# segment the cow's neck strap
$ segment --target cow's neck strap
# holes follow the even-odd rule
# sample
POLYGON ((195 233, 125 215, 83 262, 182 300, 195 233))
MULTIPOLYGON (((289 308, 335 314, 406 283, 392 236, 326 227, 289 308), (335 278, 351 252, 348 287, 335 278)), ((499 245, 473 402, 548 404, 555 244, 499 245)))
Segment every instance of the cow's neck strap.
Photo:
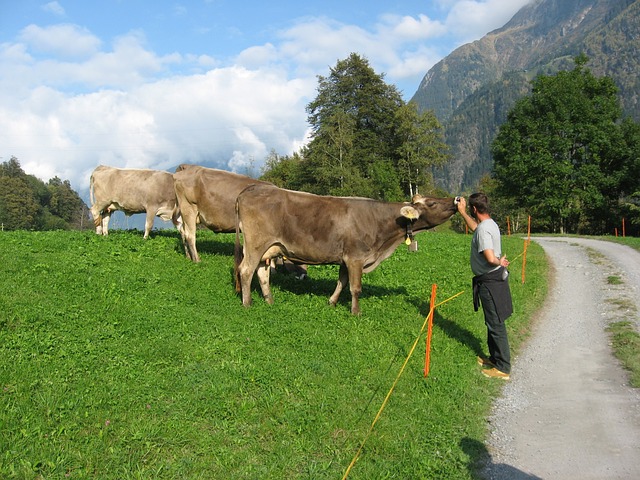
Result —
POLYGON ((414 240, 413 229, 412 230, 413 220, 408 219, 406 225, 406 238, 405 243, 408 245, 414 240))

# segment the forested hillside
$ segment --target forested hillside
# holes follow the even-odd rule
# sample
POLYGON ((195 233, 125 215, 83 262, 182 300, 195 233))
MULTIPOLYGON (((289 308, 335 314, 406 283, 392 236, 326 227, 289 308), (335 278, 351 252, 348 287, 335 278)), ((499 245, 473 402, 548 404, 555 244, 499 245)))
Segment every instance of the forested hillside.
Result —
POLYGON ((640 82, 636 73, 640 70, 640 0, 533 0, 513 17, 505 26, 490 33, 478 41, 462 46, 433 67, 425 76, 413 99, 422 111, 433 110, 444 128, 446 142, 450 147, 452 160, 443 168, 435 171, 436 183, 452 193, 472 188, 484 174, 491 170, 493 163, 490 148, 498 129, 517 99, 530 92, 532 80, 539 74, 549 74, 573 68, 572 58, 584 52, 589 59, 587 66, 596 76, 610 76, 618 88, 624 115, 640 121, 640 82))
POLYGON ((28 175, 23 171, 17 158, 13 157, 8 161, 0 164, 0 229, 5 230, 40 230, 77 229, 92 228, 94 224, 90 220, 87 206, 75 191, 71 187, 69 181, 55 177, 45 183, 32 175, 28 175))

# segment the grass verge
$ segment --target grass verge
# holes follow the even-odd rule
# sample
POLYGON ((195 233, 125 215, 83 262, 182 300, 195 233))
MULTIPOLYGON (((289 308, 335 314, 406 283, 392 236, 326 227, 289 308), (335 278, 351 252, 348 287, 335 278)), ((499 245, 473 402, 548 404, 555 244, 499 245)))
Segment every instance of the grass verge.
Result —
POLYGON ((630 385, 636 388, 640 388, 640 336, 636 330, 633 323, 628 321, 621 321, 610 324, 607 328, 611 335, 612 343, 615 356, 620 360, 625 369, 629 370, 630 381, 630 385))

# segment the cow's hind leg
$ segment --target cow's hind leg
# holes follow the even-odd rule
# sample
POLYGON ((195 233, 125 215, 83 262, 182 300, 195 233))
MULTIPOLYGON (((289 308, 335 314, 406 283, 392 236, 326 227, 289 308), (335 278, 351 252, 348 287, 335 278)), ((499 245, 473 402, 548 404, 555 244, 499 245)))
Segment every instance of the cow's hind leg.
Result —
POLYGON ((186 256, 195 263, 200 262, 200 258, 196 249, 196 238, 197 208, 193 205, 188 204, 186 205, 181 205, 182 222, 181 235, 186 256))
POLYGON ((329 300, 329 306, 335 306, 339 299, 340 294, 343 288, 347 284, 349 277, 349 272, 345 263, 340 265, 339 272, 339 276, 336 288, 331 296, 329 300))
POLYGON ((250 306, 252 302, 251 295, 251 282, 255 271, 260 261, 253 261, 251 256, 247 255, 245 251, 245 255, 238 267, 238 273, 240 280, 242 298, 242 302, 245 307, 250 306))
POLYGON ((102 214, 101 231, 103 236, 108 236, 108 227, 110 219, 111 212, 107 208, 102 214))
POLYGON ((91 208, 91 212, 93 219, 96 231, 96 234, 101 235, 102 235, 102 222, 103 218, 101 209, 100 208, 97 204, 93 204, 91 208))

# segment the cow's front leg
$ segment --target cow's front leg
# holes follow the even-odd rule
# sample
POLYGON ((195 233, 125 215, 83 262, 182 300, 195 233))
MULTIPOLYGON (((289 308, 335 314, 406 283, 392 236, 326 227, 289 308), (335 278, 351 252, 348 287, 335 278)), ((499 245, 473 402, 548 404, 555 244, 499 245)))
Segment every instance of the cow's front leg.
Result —
POLYGON ((270 289, 270 268, 271 270, 268 259, 267 261, 261 262, 257 269, 257 274, 261 290, 266 301, 269 305, 274 303, 272 295, 270 289))
POLYGON ((348 267, 349 273, 349 278, 350 290, 352 298, 352 302, 351 313, 355 315, 360 315, 359 299, 362 289, 362 277, 363 271, 362 264, 358 264, 354 265, 353 264, 348 267))
POLYGON ((154 220, 155 215, 150 211, 147 211, 146 215, 145 226, 145 230, 143 238, 146 239, 148 238, 151 230, 153 226, 154 220))
POLYGON ((329 300, 329 306, 335 306, 339 299, 340 294, 343 288, 347 284, 349 277, 349 272, 345 264, 341 264, 339 271, 339 276, 336 288, 331 296, 329 300))

